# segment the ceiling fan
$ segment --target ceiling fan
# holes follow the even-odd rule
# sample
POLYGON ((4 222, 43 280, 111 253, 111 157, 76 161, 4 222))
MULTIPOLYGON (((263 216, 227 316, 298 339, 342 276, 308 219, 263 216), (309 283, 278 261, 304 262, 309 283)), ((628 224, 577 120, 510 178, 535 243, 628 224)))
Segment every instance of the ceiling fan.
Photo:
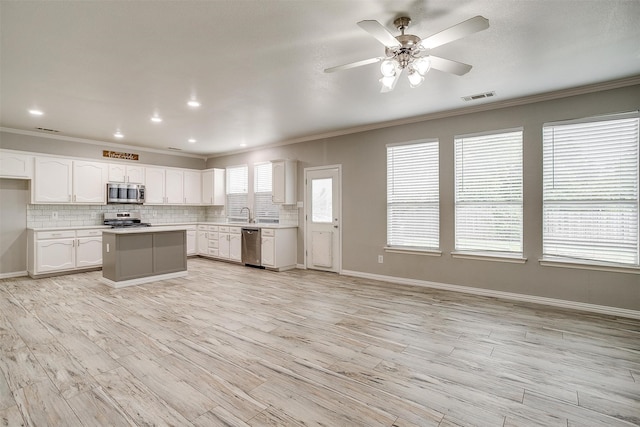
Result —
POLYGON ((486 29, 489 27, 489 21, 481 16, 476 16, 424 39, 417 36, 405 33, 411 22, 410 17, 400 17, 394 20, 394 25, 402 34, 394 37, 382 24, 374 20, 365 20, 358 22, 359 26, 375 38, 385 46, 385 56, 372 58, 329 68, 323 70, 327 73, 349 69, 382 61, 381 68, 382 77, 380 81, 382 85, 381 92, 388 92, 394 89, 396 83, 403 71, 407 71, 408 79, 411 87, 418 87, 424 80, 424 76, 431 68, 458 75, 463 75, 470 71, 473 66, 428 54, 434 48, 486 29))

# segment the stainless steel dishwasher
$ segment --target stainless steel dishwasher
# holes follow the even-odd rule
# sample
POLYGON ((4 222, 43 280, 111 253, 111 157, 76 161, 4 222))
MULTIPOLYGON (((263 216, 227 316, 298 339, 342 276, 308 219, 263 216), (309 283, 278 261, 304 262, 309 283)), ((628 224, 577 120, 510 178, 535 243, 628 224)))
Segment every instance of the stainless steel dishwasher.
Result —
POLYGON ((261 267, 261 234, 259 228, 242 228, 242 243, 241 248, 242 254, 242 262, 246 265, 256 266, 261 267))

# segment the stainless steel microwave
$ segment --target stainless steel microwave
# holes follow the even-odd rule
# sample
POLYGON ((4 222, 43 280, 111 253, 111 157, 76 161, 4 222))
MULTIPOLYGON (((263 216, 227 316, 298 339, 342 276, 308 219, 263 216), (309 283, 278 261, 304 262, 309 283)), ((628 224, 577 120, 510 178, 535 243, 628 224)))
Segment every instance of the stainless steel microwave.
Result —
POLYGON ((137 204, 143 204, 145 200, 145 186, 142 184, 120 183, 107 183, 107 203, 137 204))

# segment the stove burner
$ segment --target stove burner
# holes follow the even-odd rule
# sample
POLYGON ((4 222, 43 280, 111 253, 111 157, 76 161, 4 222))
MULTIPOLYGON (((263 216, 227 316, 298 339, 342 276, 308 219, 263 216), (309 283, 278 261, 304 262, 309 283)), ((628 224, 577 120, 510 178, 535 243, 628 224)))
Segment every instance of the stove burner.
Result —
POLYGON ((141 216, 139 212, 120 212, 116 213, 104 213, 104 219, 103 224, 106 225, 111 226, 111 228, 118 228, 141 227, 148 227, 152 225, 149 223, 145 223, 141 222, 141 216))

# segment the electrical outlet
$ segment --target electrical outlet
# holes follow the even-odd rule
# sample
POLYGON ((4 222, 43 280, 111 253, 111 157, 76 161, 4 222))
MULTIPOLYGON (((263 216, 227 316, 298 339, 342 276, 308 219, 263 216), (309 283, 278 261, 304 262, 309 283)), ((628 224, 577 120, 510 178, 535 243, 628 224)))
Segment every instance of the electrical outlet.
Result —
POLYGON ((58 212, 56 211, 52 211, 51 214, 51 219, 53 220, 57 220, 58 218, 58 212))
POLYGON ((383 255, 378 255, 378 263, 383 263, 383 255))

